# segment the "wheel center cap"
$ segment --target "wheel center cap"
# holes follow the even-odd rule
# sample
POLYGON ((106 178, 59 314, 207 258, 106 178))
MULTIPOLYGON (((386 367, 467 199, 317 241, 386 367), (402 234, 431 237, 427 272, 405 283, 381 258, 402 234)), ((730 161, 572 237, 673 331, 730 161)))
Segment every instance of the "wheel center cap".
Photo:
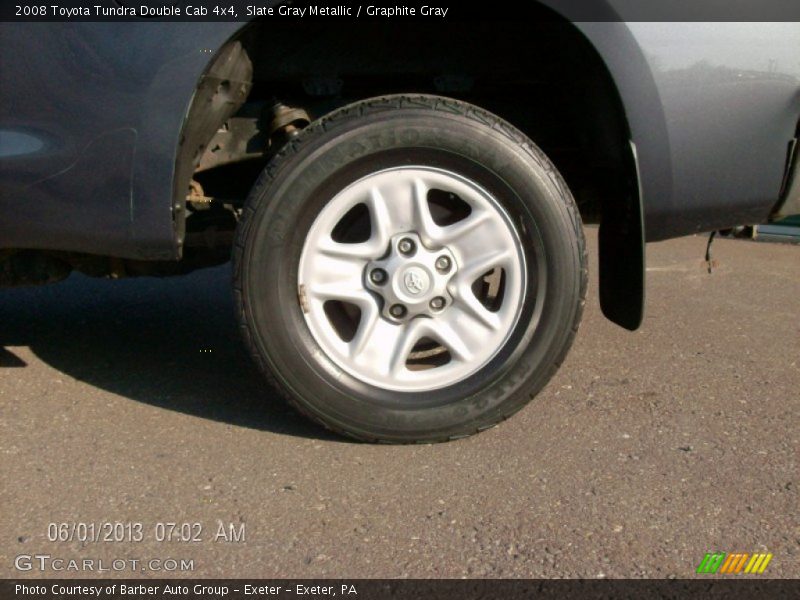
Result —
POLYGON ((458 270, 455 257, 447 247, 440 247, 433 250, 426 246, 416 232, 399 233, 391 239, 388 251, 383 257, 369 262, 366 266, 363 278, 363 282, 367 289, 380 297, 381 312, 386 319, 393 323, 405 322, 418 316, 435 317, 454 301, 448 289, 449 283, 458 270))
POLYGON ((403 276, 403 284, 406 292, 414 296, 418 296, 424 294, 429 290, 431 282, 429 276, 423 269, 416 267, 410 267, 403 276))

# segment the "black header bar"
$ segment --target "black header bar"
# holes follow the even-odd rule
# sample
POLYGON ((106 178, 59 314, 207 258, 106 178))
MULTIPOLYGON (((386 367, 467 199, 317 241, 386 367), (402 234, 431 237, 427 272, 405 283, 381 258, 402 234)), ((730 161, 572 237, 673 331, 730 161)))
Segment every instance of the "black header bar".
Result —
POLYGON ((716 21, 721 22, 800 21, 800 0, 547 0, 472 2, 449 0, 377 2, 285 0, 194 0, 177 2, 152 0, 5 0, 0 5, 0 20, 8 22, 69 21, 247 21, 259 18, 267 19, 330 20, 445 20, 449 21, 543 19, 541 5, 551 8, 553 19, 565 18, 571 21, 680 21, 687 22, 716 21))

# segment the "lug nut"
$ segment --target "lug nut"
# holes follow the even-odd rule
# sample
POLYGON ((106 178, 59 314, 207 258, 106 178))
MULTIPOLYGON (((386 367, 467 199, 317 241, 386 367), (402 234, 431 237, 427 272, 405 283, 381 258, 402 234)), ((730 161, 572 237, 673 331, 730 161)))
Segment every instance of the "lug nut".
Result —
POLYGON ((398 319, 404 317, 406 313, 406 309, 403 305, 399 304, 394 304, 396 305, 391 306, 389 311, 392 316, 398 319))
POLYGON ((386 282, 387 276, 386 272, 383 269, 377 268, 372 270, 370 274, 370 278, 373 283, 380 285, 386 282))
POLYGON ((402 254, 409 255, 413 254, 416 250, 416 246, 413 240, 409 238, 404 238, 399 241, 398 245, 398 249, 402 254))
POLYGON ((445 273, 449 271, 451 267, 451 260, 446 256, 441 256, 436 260, 435 265, 440 272, 445 273))
POLYGON ((442 309, 445 305, 445 299, 442 297, 434 297, 430 302, 430 308, 437 311, 442 309))

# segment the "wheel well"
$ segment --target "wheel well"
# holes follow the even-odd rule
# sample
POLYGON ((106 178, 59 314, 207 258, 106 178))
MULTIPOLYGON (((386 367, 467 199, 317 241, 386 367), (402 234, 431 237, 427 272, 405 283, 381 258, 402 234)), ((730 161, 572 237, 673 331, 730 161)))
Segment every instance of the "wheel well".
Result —
MULTIPOLYGON (((220 198, 236 210, 270 155, 274 105, 300 108, 313 120, 340 106, 364 98, 395 93, 430 93, 467 101, 495 113, 526 133, 552 160, 569 185, 585 223, 607 222, 605 240, 620 228, 614 219, 641 219, 636 170, 625 113, 612 78, 593 46, 575 26, 542 7, 542 19, 516 23, 476 22, 427 23, 413 22, 340 22, 333 26, 323 22, 252 22, 236 37, 252 66, 252 88, 239 113, 222 126, 219 141, 209 140, 190 168, 177 164, 176 206, 186 198, 193 168, 205 201, 220 198), (239 115, 250 124, 235 123, 239 115)), ((620 283, 606 277, 606 287, 620 283)), ((625 293, 627 303, 637 300, 625 293)))

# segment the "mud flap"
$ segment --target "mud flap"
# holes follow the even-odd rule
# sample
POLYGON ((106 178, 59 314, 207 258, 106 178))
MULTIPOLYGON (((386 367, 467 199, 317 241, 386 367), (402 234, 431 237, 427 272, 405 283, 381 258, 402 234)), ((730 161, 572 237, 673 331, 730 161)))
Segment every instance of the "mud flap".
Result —
POLYGON ((636 167, 637 178, 636 189, 624 195, 624 202, 609 202, 604 204, 602 220, 599 232, 599 263, 600 301, 602 312, 608 319, 624 328, 632 331, 638 329, 643 320, 645 295, 645 263, 644 214, 639 182, 637 153, 635 145, 631 141, 631 155, 636 167))

